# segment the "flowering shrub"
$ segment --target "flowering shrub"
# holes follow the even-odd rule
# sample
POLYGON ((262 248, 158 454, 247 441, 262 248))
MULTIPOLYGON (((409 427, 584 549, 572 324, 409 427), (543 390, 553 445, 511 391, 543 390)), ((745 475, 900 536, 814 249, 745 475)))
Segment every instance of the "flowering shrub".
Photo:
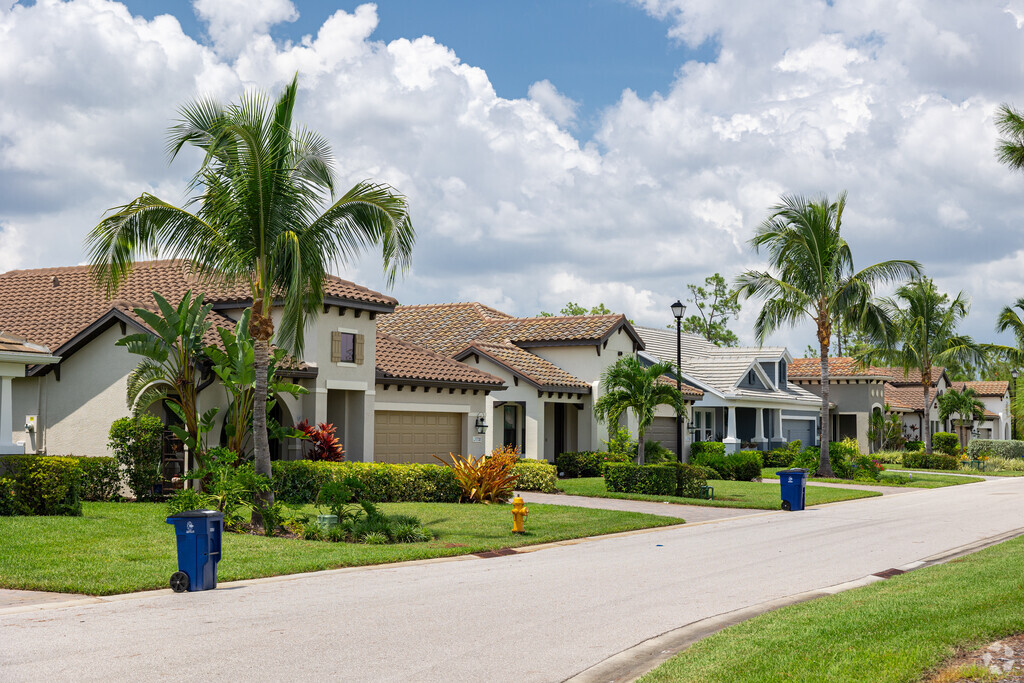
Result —
POLYGON ((344 460, 344 449, 341 443, 335 436, 336 429, 334 425, 329 423, 321 423, 315 426, 309 424, 308 420, 304 420, 296 425, 296 429, 302 431, 311 445, 308 455, 310 460, 319 461, 340 462, 344 460))

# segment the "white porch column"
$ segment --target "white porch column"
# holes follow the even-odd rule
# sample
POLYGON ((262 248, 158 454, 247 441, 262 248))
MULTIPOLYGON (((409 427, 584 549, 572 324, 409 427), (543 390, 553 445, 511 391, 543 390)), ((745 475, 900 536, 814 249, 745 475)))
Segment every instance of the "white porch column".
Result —
POLYGON ((0 376, 0 454, 6 453, 10 454, 16 452, 12 439, 13 425, 13 417, 12 376, 0 376))
POLYGON ((727 414, 727 437, 722 441, 725 445, 726 453, 737 453, 740 449, 740 442, 736 437, 736 412, 734 406, 729 406, 727 414))
POLYGON ((766 440, 764 436, 764 421, 763 408, 757 407, 755 410, 755 432, 754 441, 758 444, 759 450, 765 450, 766 440))
POLYGON ((774 422, 774 439, 782 443, 786 443, 787 441, 783 432, 782 425, 782 409, 780 408, 772 411, 774 422))

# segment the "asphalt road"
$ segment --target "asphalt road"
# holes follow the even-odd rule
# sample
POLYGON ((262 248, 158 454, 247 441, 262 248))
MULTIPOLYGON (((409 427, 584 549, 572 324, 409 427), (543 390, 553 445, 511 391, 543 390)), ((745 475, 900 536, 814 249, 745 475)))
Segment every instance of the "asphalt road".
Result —
POLYGON ((798 513, 774 513, 599 540, 503 557, 327 572, 284 580, 255 581, 207 592, 179 595, 162 592, 110 602, 0 616, 0 681, 112 679, 241 680, 560 681, 644 640, 700 619, 798 593, 846 582, 1024 526, 1024 479, 1006 479, 828 505, 798 513))

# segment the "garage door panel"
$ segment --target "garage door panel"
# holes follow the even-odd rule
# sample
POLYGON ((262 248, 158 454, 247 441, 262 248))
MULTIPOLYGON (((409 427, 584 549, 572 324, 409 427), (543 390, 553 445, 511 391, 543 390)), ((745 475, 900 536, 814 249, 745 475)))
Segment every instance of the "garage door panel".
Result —
POLYGON ((655 417, 652 424, 645 433, 645 439, 660 442, 663 447, 675 453, 676 447, 676 419, 673 417, 655 417))
POLYGON ((463 415, 458 413, 442 413, 382 411, 375 414, 375 461, 395 463, 435 463, 434 454, 443 457, 450 453, 462 453, 462 425, 463 415))

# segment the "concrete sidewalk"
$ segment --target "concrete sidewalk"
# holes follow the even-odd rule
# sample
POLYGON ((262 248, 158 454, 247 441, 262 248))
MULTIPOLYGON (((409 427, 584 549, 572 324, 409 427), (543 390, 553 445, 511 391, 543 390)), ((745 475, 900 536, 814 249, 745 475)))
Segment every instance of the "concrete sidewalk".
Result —
POLYGON ((163 591, 93 604, 0 616, 0 680, 214 679, 407 681, 418 680, 561 681, 634 646, 684 626, 798 594, 860 580, 893 567, 903 567, 953 549, 1019 532, 1024 520, 1024 479, 1005 479, 815 507, 798 514, 762 514, 613 537, 492 558, 327 571, 303 576, 237 583, 214 591, 178 595, 163 591))
POLYGON ((547 494, 529 491, 519 493, 526 503, 561 505, 586 508, 637 512, 683 519, 688 523, 692 523, 731 518, 769 512, 769 510, 728 508, 643 501, 592 497, 561 494, 547 494))

